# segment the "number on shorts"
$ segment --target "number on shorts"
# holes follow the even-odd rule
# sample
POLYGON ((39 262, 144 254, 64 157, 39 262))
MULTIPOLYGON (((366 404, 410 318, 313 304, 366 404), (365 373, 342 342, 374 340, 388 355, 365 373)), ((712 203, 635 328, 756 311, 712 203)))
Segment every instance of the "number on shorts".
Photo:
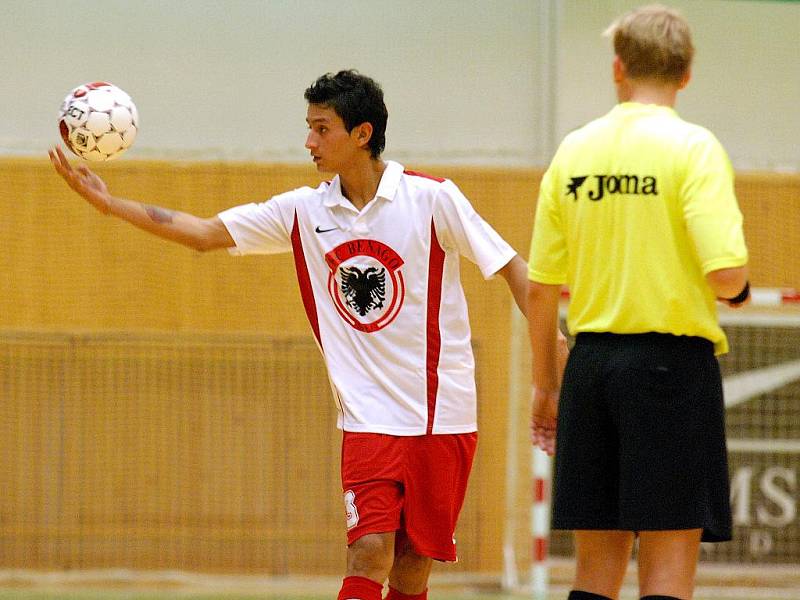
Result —
POLYGON ((347 490, 344 494, 345 511, 347 528, 348 530, 354 527, 358 524, 359 518, 358 512, 355 503, 355 493, 351 490, 347 490))

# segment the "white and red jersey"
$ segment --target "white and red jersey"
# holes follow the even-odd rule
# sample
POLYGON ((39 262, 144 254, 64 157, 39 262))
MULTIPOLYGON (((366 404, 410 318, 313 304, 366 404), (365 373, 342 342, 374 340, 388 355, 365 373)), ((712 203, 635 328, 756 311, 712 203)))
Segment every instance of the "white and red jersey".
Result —
POLYGON ((303 303, 314 334, 325 359, 339 411, 338 426, 346 431, 382 433, 401 436, 473 432, 477 429, 474 365, 466 302, 460 282, 459 254, 476 263, 487 279, 512 260, 515 252, 476 212, 453 182, 406 171, 397 162, 388 162, 375 197, 360 212, 342 195, 339 176, 315 189, 304 187, 279 195, 266 202, 235 207, 218 214, 237 245, 229 251, 236 255, 293 252, 303 303))

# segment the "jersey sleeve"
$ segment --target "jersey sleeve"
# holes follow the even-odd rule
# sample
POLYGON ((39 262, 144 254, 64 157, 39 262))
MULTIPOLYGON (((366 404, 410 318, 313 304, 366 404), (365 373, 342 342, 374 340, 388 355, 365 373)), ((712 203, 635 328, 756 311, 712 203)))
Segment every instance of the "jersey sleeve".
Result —
POLYGON ((541 181, 535 216, 528 267, 528 278, 532 281, 545 284, 562 285, 567 282, 568 261, 566 237, 558 204, 555 168, 552 163, 550 168, 546 171, 541 181))
POLYGON ((289 192, 274 197, 266 202, 245 204, 228 209, 218 214, 236 244, 228 250, 235 255, 262 254, 271 254, 291 251, 292 247, 290 238, 294 208, 298 194, 294 192, 289 192))
POLYGON ((510 261, 516 254, 515 250, 476 212, 468 200, 453 182, 445 179, 437 193, 433 216, 436 229, 443 247, 453 249, 478 266, 484 278, 489 279, 510 261))
POLYGON ((742 216, 735 196, 733 170, 727 155, 719 142, 709 132, 706 137, 693 144, 687 159, 686 174, 681 191, 682 208, 687 228, 704 274, 720 269, 738 267, 746 264, 748 257, 742 226, 742 216))

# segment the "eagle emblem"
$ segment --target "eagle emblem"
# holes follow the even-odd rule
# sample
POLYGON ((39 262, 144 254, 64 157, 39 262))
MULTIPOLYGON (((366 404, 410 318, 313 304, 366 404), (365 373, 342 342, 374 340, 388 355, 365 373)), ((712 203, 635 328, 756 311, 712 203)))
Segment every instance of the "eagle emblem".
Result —
POLYGON ((342 243, 325 253, 325 260, 329 269, 327 286, 333 305, 341 318, 355 330, 365 333, 377 332, 393 322, 402 308, 405 295, 405 285, 402 269, 404 260, 394 249, 381 241, 369 239, 353 239, 342 243))
POLYGON ((386 295, 385 268, 369 267, 363 270, 354 266, 340 267, 341 281, 341 291, 346 303, 362 317, 372 310, 383 308, 386 295))

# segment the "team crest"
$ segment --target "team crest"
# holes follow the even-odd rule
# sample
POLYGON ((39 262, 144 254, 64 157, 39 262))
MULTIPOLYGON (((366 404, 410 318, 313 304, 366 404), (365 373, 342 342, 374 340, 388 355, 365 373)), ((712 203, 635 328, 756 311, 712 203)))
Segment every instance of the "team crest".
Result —
POLYGON ((339 245, 324 256, 330 269, 328 281, 328 289, 335 307, 342 318, 352 327, 363 332, 370 333, 384 328, 395 319, 403 303, 405 290, 401 268, 404 262, 393 249, 379 241, 362 239, 349 241, 339 245))

